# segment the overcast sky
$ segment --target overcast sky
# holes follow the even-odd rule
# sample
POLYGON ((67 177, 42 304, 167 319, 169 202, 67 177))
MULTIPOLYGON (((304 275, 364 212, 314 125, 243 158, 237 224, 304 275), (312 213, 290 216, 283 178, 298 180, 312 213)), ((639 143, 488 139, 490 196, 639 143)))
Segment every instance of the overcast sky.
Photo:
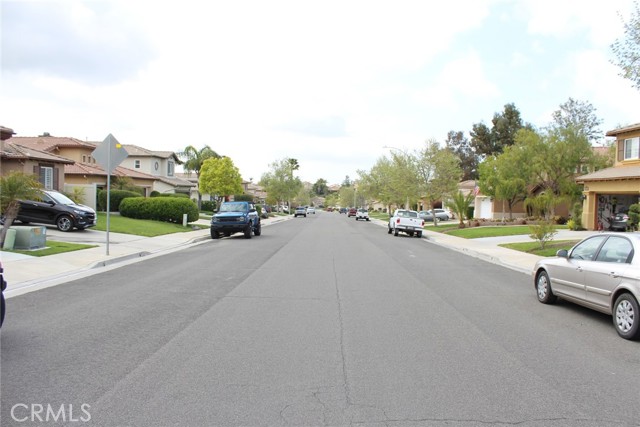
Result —
POLYGON ((271 162, 287 157, 299 159, 299 178, 311 182, 324 177, 330 184, 357 177, 357 170, 369 170, 379 157, 390 154, 390 147, 411 151, 433 138, 443 143, 450 130, 469 132, 474 123, 486 123, 508 103, 515 103, 525 121, 541 128, 550 122, 551 113, 570 98, 592 103, 605 131, 640 121, 640 92, 619 76, 617 67, 611 64, 611 43, 624 34, 620 14, 628 21, 633 9, 633 0, 584 0, 332 1, 215 1, 2 1, 2 125, 13 129, 18 136, 36 136, 43 133, 100 142, 111 132, 120 142, 157 150, 181 151, 189 144, 199 149, 207 145, 232 159, 244 178, 258 181, 271 162))

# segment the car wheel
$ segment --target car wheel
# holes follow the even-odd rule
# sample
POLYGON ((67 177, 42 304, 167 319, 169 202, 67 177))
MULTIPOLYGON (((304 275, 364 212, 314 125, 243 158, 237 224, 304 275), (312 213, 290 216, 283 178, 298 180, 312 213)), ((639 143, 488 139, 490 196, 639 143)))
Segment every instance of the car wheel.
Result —
POLYGON ((245 228, 244 231, 244 236, 246 239, 250 239, 251 237, 252 230, 252 226, 250 222, 245 228))
POLYGON ((56 221, 56 225, 58 229, 59 230, 63 232, 67 232, 71 231, 73 227, 73 223, 70 217, 66 215, 61 215, 56 221))
POLYGON ((255 228, 254 229, 254 235, 256 236, 260 236, 261 234, 261 222, 258 222, 255 228))
POLYGON ((217 231, 212 229, 210 230, 211 238, 214 239, 219 239, 220 237, 220 233, 217 231))
POLYGON ((416 234, 416 237, 421 238, 422 236, 422 231, 418 231, 416 234))
POLYGON ((396 228, 394 228, 394 236, 398 236, 399 234, 399 230, 396 228))
POLYGON ((546 271, 543 271, 538 274, 536 281, 536 288, 538 300, 542 303, 546 304, 550 304, 556 301, 557 297, 554 295, 552 291, 549 277, 546 271))
POLYGON ((391 234, 392 232, 391 226, 390 228, 388 225, 388 234, 391 234))
POLYGON ((613 321, 619 335, 623 338, 631 340, 635 340, 640 339, 640 311, 638 303, 631 293, 624 293, 617 298, 613 308, 613 321))
POLYGON ((368 218, 366 218, 366 221, 370 221, 370 219, 368 218))

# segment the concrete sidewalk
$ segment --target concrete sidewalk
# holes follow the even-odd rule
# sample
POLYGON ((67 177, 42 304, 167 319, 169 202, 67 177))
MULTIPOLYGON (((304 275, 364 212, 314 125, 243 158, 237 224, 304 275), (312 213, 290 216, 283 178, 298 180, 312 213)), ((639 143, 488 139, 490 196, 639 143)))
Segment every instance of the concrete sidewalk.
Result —
MULTIPOLYGON (((129 234, 109 233, 109 251, 107 255, 105 232, 88 229, 80 233, 61 233, 53 227, 47 227, 47 238, 74 243, 94 244, 98 247, 55 255, 38 257, 0 251, 0 256, 8 285, 5 296, 11 297, 102 272, 138 261, 144 257, 150 257, 172 252, 210 239, 209 228, 154 237, 143 237, 129 234)), ((423 242, 445 247, 528 274, 541 257, 500 247, 500 243, 532 241, 527 235, 512 236, 478 239, 465 239, 431 231, 428 226, 423 233, 423 242)), ((577 232, 560 229, 554 240, 574 239, 578 240, 594 233, 590 231, 577 232)), ((266 226, 293 218, 292 216, 264 219, 261 225, 266 226)), ((373 218, 371 222, 385 228, 388 223, 373 218)), ((208 224, 207 220, 199 220, 203 224, 208 224)))

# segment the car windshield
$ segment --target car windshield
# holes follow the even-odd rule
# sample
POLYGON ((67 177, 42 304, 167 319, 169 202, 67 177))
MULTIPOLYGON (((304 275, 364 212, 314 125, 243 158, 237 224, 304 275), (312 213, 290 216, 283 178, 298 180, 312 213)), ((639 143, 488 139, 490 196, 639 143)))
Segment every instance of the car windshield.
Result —
POLYGON ((60 193, 54 192, 48 192, 44 194, 47 196, 55 202, 59 204, 68 205, 73 205, 76 203, 75 202, 66 196, 60 193))
POLYGON ((247 204, 237 202, 239 203, 225 203, 221 205, 220 212, 247 212, 247 204))

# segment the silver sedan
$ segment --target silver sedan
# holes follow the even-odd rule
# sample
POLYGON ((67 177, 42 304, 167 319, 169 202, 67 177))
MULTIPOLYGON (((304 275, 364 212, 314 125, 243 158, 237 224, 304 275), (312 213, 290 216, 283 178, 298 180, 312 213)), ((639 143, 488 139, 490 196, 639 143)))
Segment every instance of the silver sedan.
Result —
POLYGON ((614 325, 619 335, 624 338, 634 340, 640 339, 640 310, 638 301, 640 301, 640 233, 599 233, 586 238, 577 244, 570 250, 559 250, 556 257, 544 259, 537 262, 532 273, 538 300, 545 304, 551 304, 559 297, 600 312, 612 315, 614 325))

